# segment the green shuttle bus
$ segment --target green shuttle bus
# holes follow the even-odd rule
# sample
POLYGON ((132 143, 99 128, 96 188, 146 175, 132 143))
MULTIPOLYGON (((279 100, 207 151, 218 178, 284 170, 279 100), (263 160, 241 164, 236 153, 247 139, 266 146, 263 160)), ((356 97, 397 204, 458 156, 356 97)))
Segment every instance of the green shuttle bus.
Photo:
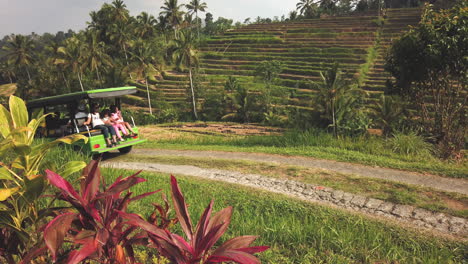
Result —
MULTIPOLYGON (((83 124, 88 117, 75 118, 77 112, 84 112, 77 109, 86 105, 88 109, 93 104, 99 104, 102 108, 107 108, 111 105, 115 105, 120 109, 122 96, 138 93, 136 87, 119 87, 113 88, 99 89, 48 97, 32 100, 27 103, 28 111, 33 112, 41 109, 46 113, 54 113, 54 115, 49 115, 46 119, 45 126, 39 129, 38 136, 43 137, 57 138, 66 135, 78 133, 87 136, 89 139, 86 144, 82 141, 77 142, 76 146, 80 147, 94 155, 116 150, 122 153, 129 153, 134 145, 147 141, 141 138, 134 121, 133 117, 129 116, 130 120, 126 120, 131 126, 136 135, 124 138, 124 142, 120 142, 116 146, 108 147, 103 134, 100 129, 94 129, 83 124)), ((85 110, 87 116, 88 111, 85 110)))

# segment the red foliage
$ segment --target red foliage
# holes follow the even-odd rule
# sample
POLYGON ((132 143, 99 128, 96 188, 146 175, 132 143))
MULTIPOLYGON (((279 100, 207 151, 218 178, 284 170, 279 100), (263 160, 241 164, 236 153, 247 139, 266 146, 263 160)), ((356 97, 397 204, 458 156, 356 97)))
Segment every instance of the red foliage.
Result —
POLYGON ((164 206, 154 204, 155 210, 146 220, 135 214, 126 213, 129 203, 160 191, 151 192, 134 197, 127 189, 146 180, 138 177, 138 173, 126 178, 119 177, 114 183, 107 187, 103 180, 99 171, 98 162, 92 161, 83 172, 80 191, 75 190, 70 183, 57 174, 51 171, 46 171, 50 183, 60 189, 60 198, 70 203, 75 210, 64 212, 57 216, 44 228, 44 241, 54 261, 62 261, 66 259, 66 263, 78 263, 84 260, 94 260, 104 263, 135 263, 133 246, 140 245, 156 248, 160 256, 164 257, 175 263, 216 263, 229 261, 248 264, 261 262, 252 254, 264 251, 269 248, 265 246, 250 247, 256 238, 255 236, 244 236, 233 238, 215 249, 213 247, 228 228, 232 213, 232 207, 227 207, 212 216, 213 201, 207 206, 194 230, 184 197, 175 178, 171 175, 171 189, 173 205, 177 218, 172 220, 169 215, 169 204, 163 194, 164 206), (169 228, 179 222, 187 239, 170 232, 169 228), (71 242, 71 247, 67 251, 62 248, 65 242, 71 242))

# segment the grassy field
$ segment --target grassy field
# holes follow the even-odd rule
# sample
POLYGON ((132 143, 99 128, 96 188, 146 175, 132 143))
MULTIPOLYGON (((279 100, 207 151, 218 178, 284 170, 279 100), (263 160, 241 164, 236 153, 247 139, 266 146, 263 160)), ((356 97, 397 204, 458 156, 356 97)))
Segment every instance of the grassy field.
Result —
MULTIPOLYGON (((234 206, 234 213, 230 229, 222 239, 223 241, 238 235, 260 235, 255 245, 268 245, 272 248, 259 256, 264 263, 462 263, 466 258, 468 246, 467 242, 448 237, 442 238, 426 233, 422 233, 387 222, 304 202, 284 196, 235 185, 188 177, 178 176, 181 187, 186 197, 194 221, 198 218, 210 199, 215 199, 215 212, 226 206, 234 206)), ((162 157, 160 162, 189 164, 197 162, 198 166, 226 165, 230 170, 236 167, 256 173, 261 171, 270 176, 287 174, 302 179, 301 170, 285 167, 268 169, 268 164, 244 164, 237 162, 227 164, 223 161, 209 161, 182 159, 176 160, 162 157)), ((169 195, 169 175, 143 172, 141 176, 149 180, 132 188, 133 193, 138 194, 162 188, 165 193, 169 195)), ((66 147, 56 149, 47 154, 48 166, 57 167, 69 160, 90 160, 87 156, 66 147)), ((130 210, 147 216, 152 210, 151 202, 160 202, 160 195, 154 195, 131 205, 130 210)), ((108 183, 120 175, 129 176, 132 172, 123 170, 103 169, 103 174, 108 183)), ((345 187, 354 180, 343 175, 335 175, 329 180, 345 187)), ((319 174, 308 178, 303 177, 305 182, 314 182, 313 178, 324 176, 319 174)), ((76 185, 79 175, 75 174, 69 180, 76 185)), ((140 251, 138 256, 146 256, 148 252, 140 251)), ((146 261, 142 258, 142 263, 153 263, 146 261)), ((130 160, 132 156, 122 156, 130 160)))
POLYGON ((270 153, 275 154, 303 156, 340 161, 412 171, 435 174, 448 177, 463 178, 468 177, 468 162, 455 163, 439 160, 426 151, 405 154, 395 153, 387 141, 379 137, 368 136, 358 137, 343 137, 336 139, 330 134, 318 131, 301 132, 293 131, 282 134, 266 135, 238 135, 226 133, 211 133, 209 127, 205 131, 193 130, 172 124, 171 125, 149 126, 142 128, 142 133, 150 141, 139 146, 145 148, 207 150, 250 152, 270 153))
MULTIPOLYGON (((391 224, 387 224, 371 219, 291 199, 280 195, 276 195, 234 185, 183 177, 178 177, 182 189, 186 197, 193 220, 198 219, 204 207, 209 203, 210 199, 215 199, 215 211, 230 205, 234 207, 233 220, 224 240, 234 236, 251 234, 260 236, 256 243, 258 245, 269 245, 272 249, 259 255, 264 263, 462 263, 467 253, 468 245, 464 242, 457 242, 415 233, 391 224)), ((169 182, 169 175, 144 173, 141 175, 149 181, 135 186, 132 190, 137 194, 161 188, 168 194, 169 182)), ((147 198, 131 206, 130 210, 143 214, 149 214, 151 207, 151 203, 159 200, 157 196, 147 198)), ((105 169, 104 174, 108 180, 113 179, 119 175, 128 175, 132 173, 119 170, 105 169)))
POLYGON ((322 170, 293 166, 247 161, 204 158, 198 158, 174 156, 149 156, 132 154, 120 156, 110 161, 115 162, 123 161, 157 163, 179 165, 191 165, 206 168, 213 168, 239 172, 249 174, 257 174, 277 178, 293 180, 305 183, 317 185, 321 185, 335 189, 379 199, 400 204, 405 204, 428 209, 437 212, 468 218, 468 197, 460 194, 443 192, 427 188, 419 188, 414 186, 377 179, 371 179, 345 174, 327 172, 322 170))

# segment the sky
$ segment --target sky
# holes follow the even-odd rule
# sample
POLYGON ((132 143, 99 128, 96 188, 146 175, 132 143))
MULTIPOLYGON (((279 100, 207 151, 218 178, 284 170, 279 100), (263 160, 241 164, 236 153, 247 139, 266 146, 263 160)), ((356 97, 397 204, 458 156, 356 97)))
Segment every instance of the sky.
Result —
MULTIPOLYGON (((0 38, 11 33, 20 34, 29 34, 33 32, 40 34, 47 32, 54 33, 71 29, 77 31, 86 27, 86 21, 90 21, 89 14, 92 10, 97 10, 106 2, 110 3, 113 0, 0 0, 0 38)), ((249 17, 253 19, 259 16, 264 18, 285 15, 294 9, 298 0, 204 0, 208 6, 208 12, 212 13, 216 19, 219 16, 232 19, 236 21, 242 21, 249 17)), ((131 14, 135 16, 143 11, 150 13, 156 17, 164 0, 124 0, 131 14)), ((178 0, 182 4, 188 3, 190 0, 178 0)))

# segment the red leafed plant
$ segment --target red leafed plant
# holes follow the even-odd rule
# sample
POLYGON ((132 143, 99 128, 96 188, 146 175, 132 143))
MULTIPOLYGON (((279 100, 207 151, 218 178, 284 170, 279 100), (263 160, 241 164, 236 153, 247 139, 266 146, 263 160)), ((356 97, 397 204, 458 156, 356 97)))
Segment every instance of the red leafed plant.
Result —
POLYGON ((201 217, 195 229, 193 227, 184 198, 175 177, 171 176, 172 199, 178 220, 187 238, 187 240, 180 236, 161 229, 154 225, 149 224, 137 215, 120 212, 121 216, 128 220, 129 224, 136 226, 148 232, 148 236, 152 244, 160 253, 163 256, 175 263, 181 264, 233 262, 244 264, 261 263, 253 254, 267 250, 269 247, 265 246, 249 247, 257 237, 255 236, 245 236, 237 237, 227 241, 216 249, 212 249, 214 245, 225 232, 229 226, 232 213, 232 207, 228 207, 211 216, 212 213, 213 201, 207 207, 201 217))
POLYGON ((129 202, 138 200, 159 191, 147 193, 135 197, 127 190, 134 185, 146 180, 137 177, 138 173, 126 178, 119 177, 112 185, 106 186, 99 171, 98 162, 92 161, 83 172, 81 183, 81 192, 76 191, 68 182, 59 175, 51 171, 46 171, 50 183, 60 189, 60 198, 70 203, 75 210, 71 211, 65 211, 56 217, 45 227, 44 234, 45 243, 52 256, 53 260, 68 263, 78 263, 84 260, 93 260, 103 263, 135 263, 133 246, 138 245, 155 248, 160 256, 165 257, 173 263, 185 264, 231 262, 243 263, 248 264, 261 262, 252 254, 269 249, 265 246, 250 247, 256 236, 242 236, 229 240, 217 248, 213 248, 215 244, 228 228, 232 213, 232 207, 225 208, 212 216, 213 201, 208 205, 194 230, 185 201, 175 177, 171 176, 172 199, 176 215, 175 219, 170 218, 168 202, 163 194, 164 206, 154 204, 155 210, 146 220, 135 214, 126 213, 129 202), (187 240, 177 234, 171 233, 168 228, 179 222, 186 236, 187 240), (66 242, 72 245, 65 250, 61 247, 66 242))
POLYGON ((133 245, 146 245, 147 239, 145 232, 138 232, 138 228, 124 223, 118 212, 126 211, 129 203, 140 199, 159 191, 147 193, 135 197, 127 190, 134 185, 147 180, 137 177, 138 173, 126 178, 119 177, 113 184, 107 187, 101 176, 97 161, 93 161, 83 170, 81 184, 81 193, 75 190, 70 183, 54 172, 47 170, 46 174, 51 184, 60 189, 59 198, 70 203, 75 210, 65 212, 57 216, 45 227, 44 234, 45 243, 55 261, 59 258, 67 259, 65 263, 78 263, 86 259, 92 259, 104 263, 118 263, 135 262, 133 254, 133 245), (73 244, 67 251, 60 251, 65 239, 73 244))

